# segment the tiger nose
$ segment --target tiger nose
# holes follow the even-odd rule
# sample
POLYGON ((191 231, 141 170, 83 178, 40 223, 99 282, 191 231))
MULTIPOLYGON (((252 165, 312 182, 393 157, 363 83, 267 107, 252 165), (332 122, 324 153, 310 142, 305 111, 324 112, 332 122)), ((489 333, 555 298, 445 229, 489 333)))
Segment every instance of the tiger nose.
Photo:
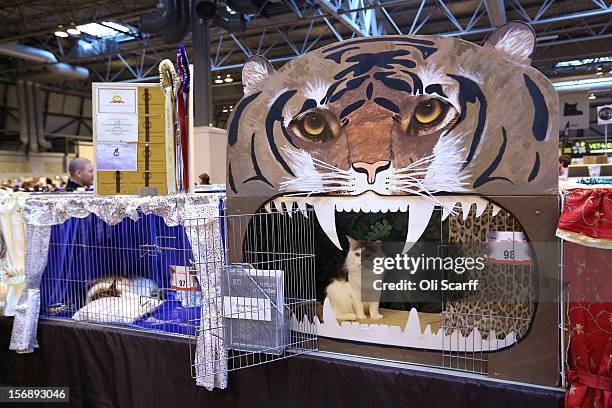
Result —
POLYGON ((376 176, 378 173, 388 169, 390 166, 390 161, 378 161, 373 163, 361 162, 357 162, 352 164, 353 169, 357 172, 366 174, 368 179, 368 184, 374 184, 375 182, 376 176))

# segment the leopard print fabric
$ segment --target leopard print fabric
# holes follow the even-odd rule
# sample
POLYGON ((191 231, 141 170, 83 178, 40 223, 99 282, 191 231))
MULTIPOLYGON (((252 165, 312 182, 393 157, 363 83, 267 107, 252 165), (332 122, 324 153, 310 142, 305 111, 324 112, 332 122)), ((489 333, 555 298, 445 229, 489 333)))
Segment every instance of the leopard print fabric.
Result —
MULTIPOLYGON (((447 300, 442 315, 442 326, 448 336, 456 329, 459 329, 462 335, 467 337, 476 327, 485 341, 488 337, 493 329, 498 340, 503 340, 510 332, 514 332, 517 339, 523 337, 528 331, 534 310, 533 300, 534 296, 534 267, 529 265, 519 265, 497 264, 487 262, 484 269, 466 272, 462 278, 466 280, 479 279, 479 290, 467 296, 447 300)), ((450 244, 485 243, 488 231, 521 231, 520 225, 510 213, 502 209, 496 216, 492 216, 493 207, 490 203, 482 216, 477 219, 472 211, 464 222, 461 215, 450 215, 448 223, 450 244)), ((468 255, 465 252, 475 252, 479 250, 461 246, 463 256, 479 256, 483 254, 472 253, 468 255)))

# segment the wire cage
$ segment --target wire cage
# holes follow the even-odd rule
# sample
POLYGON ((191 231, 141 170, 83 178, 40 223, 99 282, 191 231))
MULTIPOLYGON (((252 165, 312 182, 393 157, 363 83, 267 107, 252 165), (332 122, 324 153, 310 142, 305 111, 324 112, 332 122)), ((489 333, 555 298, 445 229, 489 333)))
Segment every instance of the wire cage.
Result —
POLYGON ((465 271, 461 281, 479 280, 479 289, 474 291, 452 292, 443 292, 440 330, 442 331, 442 367, 474 373, 488 374, 488 364, 489 354, 515 344, 528 333, 534 316, 537 287, 537 267, 534 262, 535 254, 527 242, 520 243, 527 238, 518 220, 509 212, 489 204, 479 217, 472 211, 465 217, 462 213, 449 217, 447 239, 442 238, 440 242, 458 251, 457 256, 469 256, 473 258, 485 255, 486 261, 484 270, 465 271), (510 242, 504 245, 495 242, 501 232, 510 242), (506 248, 506 254, 494 254, 499 247, 506 248), (523 257, 518 256, 520 251, 524 252, 523 257))
POLYGON ((219 290, 214 292, 204 288, 209 294, 202 306, 201 315, 209 317, 193 323, 197 326, 196 335, 190 336, 192 356, 192 376, 198 380, 208 376, 232 371, 312 351, 317 349, 317 329, 305 324, 315 313, 314 238, 312 209, 296 209, 288 209, 292 216, 287 218, 279 213, 260 212, 250 215, 224 216, 224 244, 231 262, 221 263, 213 259, 202 259, 205 264, 197 267, 208 270, 217 269, 216 277, 219 290))
POLYGON ((191 273, 194 264, 192 246, 186 229, 181 226, 168 227, 161 216, 146 214, 139 211, 137 221, 127 218, 115 225, 109 225, 93 214, 85 218, 71 218, 51 230, 47 265, 41 280, 41 318, 66 319, 106 325, 118 325, 128 328, 179 335, 185 335, 196 332, 191 323, 198 319, 201 296, 197 286, 197 278, 192 280, 193 286, 187 285, 185 277, 191 273))
POLYGON ((41 318, 66 320, 152 332, 189 338, 194 378, 230 371, 317 349, 316 332, 309 327, 303 328, 301 322, 315 313, 313 216, 310 209, 295 209, 293 218, 281 217, 277 214, 225 215, 224 200, 215 211, 196 212, 185 217, 181 225, 168 226, 162 217, 137 210, 137 217, 126 218, 112 226, 93 214, 83 218, 71 218, 51 230, 47 262, 41 278, 41 318))
MULTIPOLYGON (((373 279, 382 279, 385 284, 401 284, 404 280, 419 281, 466 283, 475 280, 479 281, 478 289, 455 291, 439 289, 427 291, 395 290, 367 293, 367 302, 375 301, 371 296, 378 295, 381 318, 373 319, 369 317, 348 321, 336 317, 331 301, 324 291, 327 280, 319 289, 317 316, 309 322, 317 331, 322 349, 333 351, 416 363, 466 372, 489 375, 491 354, 500 352, 526 338, 533 323, 538 295, 538 268, 535 251, 518 218, 509 211, 492 203, 479 200, 476 205, 456 205, 450 215, 442 208, 435 207, 427 226, 418 241, 412 245, 407 255, 414 258, 428 257, 436 259, 485 257, 483 269, 466 270, 462 275, 439 267, 419 271, 413 277, 403 268, 385 268, 384 275, 362 274, 361 287, 372 287, 373 279), (509 251, 525 252, 520 259, 497 259, 495 253, 488 254, 490 244, 495 237, 508 240, 509 251), (405 349, 424 350, 423 353, 412 352, 407 355, 405 349), (378 345, 386 345, 384 354, 380 353, 378 345), (336 343, 334 339, 351 341, 336 343)), ((347 235, 355 225, 372 225, 383 217, 388 224, 399 225, 382 243, 382 252, 385 258, 400 256, 405 245, 401 231, 401 222, 407 223, 407 217, 400 214, 345 213, 336 214, 338 235, 347 235)), ((323 240, 317 240, 318 247, 317 262, 317 274, 334 267, 338 259, 346 259, 347 255, 336 257, 337 250, 323 240), (327 262, 321 253, 328 254, 331 260, 327 262)), ((366 251, 367 245, 362 245, 362 251, 366 251)))

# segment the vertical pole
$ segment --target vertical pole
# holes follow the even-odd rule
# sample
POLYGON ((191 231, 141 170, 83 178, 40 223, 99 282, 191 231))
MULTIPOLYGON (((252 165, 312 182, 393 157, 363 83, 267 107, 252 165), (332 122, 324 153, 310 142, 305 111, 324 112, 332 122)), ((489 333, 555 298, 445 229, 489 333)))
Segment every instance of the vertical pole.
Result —
POLYGON ((201 126, 209 126, 212 122, 213 113, 212 96, 212 86, 210 68, 210 46, 209 23, 202 21, 193 10, 192 12, 193 62, 194 67, 191 86, 194 87, 193 98, 194 96, 193 117, 193 121, 194 127, 201 126))
POLYGON ((68 153, 69 155, 68 139, 66 138, 64 138, 64 154, 62 162, 63 170, 64 173, 68 173, 68 153))
POLYGON ((609 157, 608 146, 608 124, 605 124, 604 142, 606 151, 606 156, 609 157))

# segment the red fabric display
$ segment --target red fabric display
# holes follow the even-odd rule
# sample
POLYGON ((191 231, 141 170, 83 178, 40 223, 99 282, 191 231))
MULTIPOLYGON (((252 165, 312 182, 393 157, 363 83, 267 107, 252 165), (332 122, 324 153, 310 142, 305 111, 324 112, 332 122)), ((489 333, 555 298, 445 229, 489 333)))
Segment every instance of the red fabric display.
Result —
POLYGON ((565 371, 568 387, 565 398, 565 406, 569 408, 612 408, 612 250, 598 245, 599 240, 612 238, 612 189, 594 189, 592 190, 574 190, 568 195, 558 226, 560 234, 566 240, 575 242, 565 242, 564 250, 565 278, 569 285, 568 298, 568 310, 569 350, 568 361, 569 369, 565 371))

